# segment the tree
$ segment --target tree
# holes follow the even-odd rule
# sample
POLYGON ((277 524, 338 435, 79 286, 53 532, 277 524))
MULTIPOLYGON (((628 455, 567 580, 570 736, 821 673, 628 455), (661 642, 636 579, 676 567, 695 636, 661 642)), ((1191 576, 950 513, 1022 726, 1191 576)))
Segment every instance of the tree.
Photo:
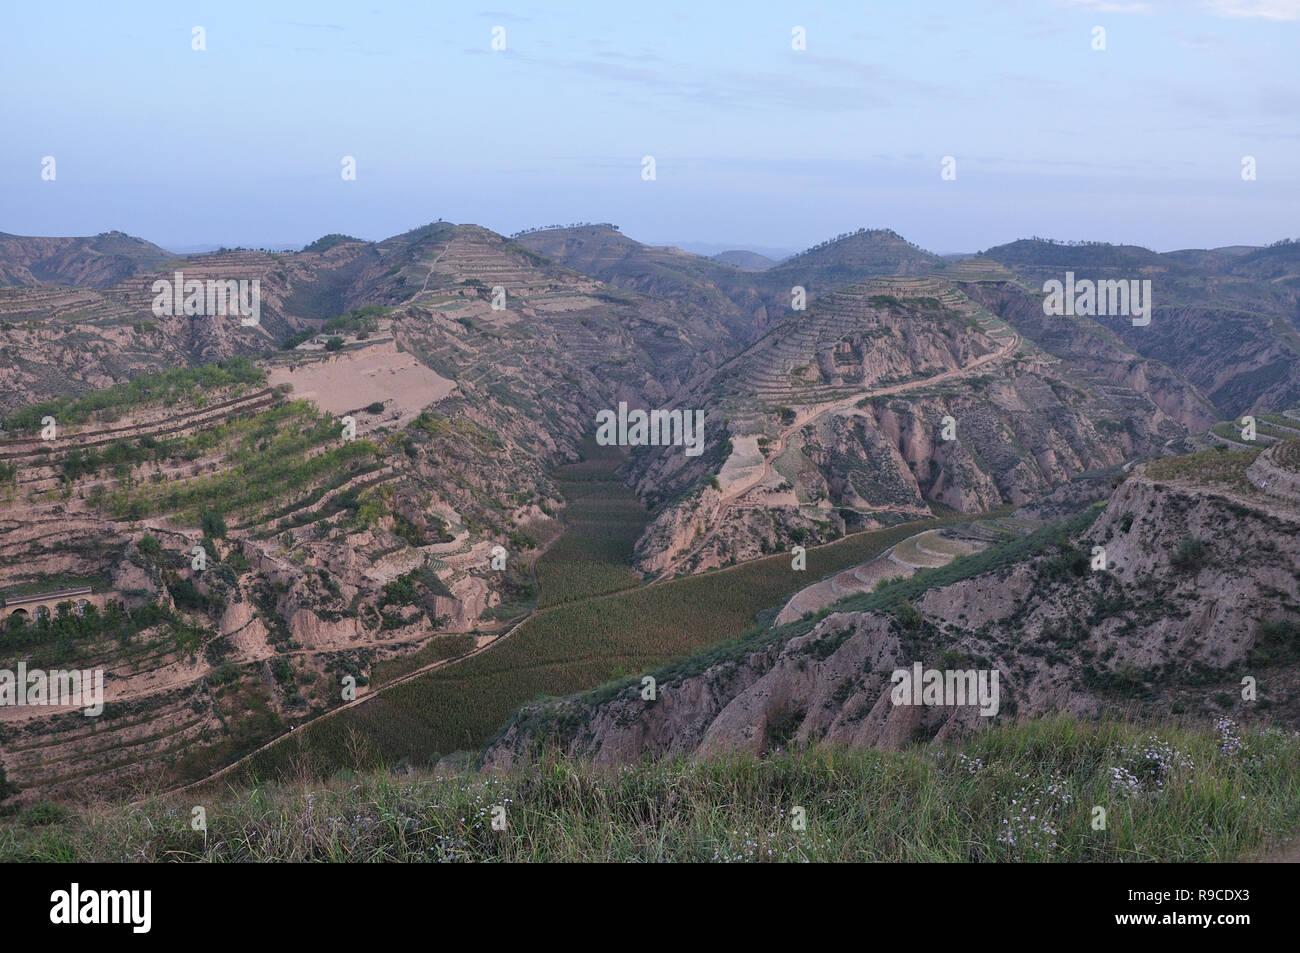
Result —
POLYGON ((147 557, 151 563, 157 563, 161 556, 161 545, 156 537, 146 533, 139 541, 138 547, 141 552, 147 557))
POLYGON ((200 522, 204 535, 214 539, 225 538, 227 531, 227 526, 221 513, 214 509, 208 508, 201 513, 200 522))

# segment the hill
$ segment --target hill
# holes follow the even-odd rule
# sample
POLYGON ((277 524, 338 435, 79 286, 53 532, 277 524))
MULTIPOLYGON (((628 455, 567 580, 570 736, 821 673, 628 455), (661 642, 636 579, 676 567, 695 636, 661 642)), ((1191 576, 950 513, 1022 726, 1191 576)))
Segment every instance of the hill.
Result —
POLYGON ((733 250, 724 252, 711 256, 713 260, 747 271, 763 271, 777 264, 776 260, 755 252, 743 250, 733 250))
POLYGON ((1066 270, 1091 280, 1151 280, 1153 311, 1149 325, 1135 327, 1128 316, 1100 316, 1094 320, 1114 332, 1127 348, 1176 371, 1211 401, 1219 418, 1233 418, 1246 413, 1275 412, 1300 401, 1300 243, 1282 242, 1260 249, 1222 249, 1212 252, 1181 251, 1163 255, 1140 247, 1090 243, 1058 243, 1035 239, 1008 244, 982 253, 1017 273, 1032 288, 1041 289, 1045 280, 1064 280, 1066 270))
POLYGON ((736 345, 741 346, 754 338, 781 306, 769 300, 750 274, 728 264, 670 247, 645 245, 606 225, 536 230, 517 238, 520 244, 573 270, 619 288, 677 304, 689 319, 703 313, 714 315, 726 326, 736 345))
MULTIPOLYGON (((105 712, 93 722, 65 708, 4 708, 0 713, 0 737, 8 778, 25 799, 53 796, 96 798, 197 775, 339 702, 338 680, 350 673, 364 686, 373 664, 395 654, 456 655, 474 648, 475 638, 452 634, 494 629, 479 618, 525 591, 525 577, 486 573, 489 534, 505 541, 515 523, 487 517, 473 537, 447 501, 451 495, 421 465, 433 446, 450 461, 456 442, 437 438, 439 418, 428 413, 401 438, 384 392, 354 393, 357 440, 341 439, 340 417, 288 396, 289 386, 270 388, 261 369, 236 358, 219 366, 176 370, 82 399, 66 398, 16 416, 16 426, 51 415, 62 423, 55 441, 21 438, 0 443, 0 590, 4 630, 0 659, 5 669, 71 667, 105 672, 105 712), (62 592, 85 587, 80 602, 62 592)), ((418 403, 436 405, 441 394, 433 388, 418 403)))
POLYGON ((859 229, 818 245, 761 271, 749 270, 676 249, 639 243, 609 226, 588 226, 537 230, 519 237, 520 243, 572 269, 617 286, 675 302, 688 310, 703 309, 720 317, 738 347, 749 344, 791 311, 794 287, 803 288, 808 303, 820 295, 875 276, 924 274, 941 259, 912 245, 891 231, 859 229))
POLYGON ((818 293, 829 291, 873 277, 900 275, 907 276, 924 275, 943 261, 939 257, 909 242, 891 230, 860 228, 855 232, 843 234, 788 258, 764 275, 765 281, 775 284, 806 284, 818 293))
POLYGON ((176 256, 144 240, 114 230, 93 237, 71 238, 24 237, 0 233, 0 285, 60 284, 80 287, 103 288, 140 273, 153 271, 173 260, 176 256))

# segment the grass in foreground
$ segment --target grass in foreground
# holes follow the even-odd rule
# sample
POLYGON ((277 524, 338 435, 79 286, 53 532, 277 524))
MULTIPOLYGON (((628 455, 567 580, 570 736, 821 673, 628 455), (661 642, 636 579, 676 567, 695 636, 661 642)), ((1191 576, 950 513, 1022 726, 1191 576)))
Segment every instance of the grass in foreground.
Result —
POLYGON ((409 777, 344 772, 329 784, 259 786, 219 797, 73 814, 53 805, 37 806, 0 826, 0 861, 994 861, 1220 861, 1260 855, 1300 828, 1300 734, 1279 729, 1245 730, 1225 721, 1211 727, 1145 726, 1121 721, 1087 722, 1063 716, 994 726, 959 747, 922 747, 900 752, 822 748, 780 752, 760 760, 743 756, 653 761, 605 773, 553 756, 525 769, 497 776, 469 772, 409 777), (206 808, 206 833, 190 828, 195 805, 206 808), (504 808, 505 831, 492 829, 493 809, 504 808), (1105 829, 1095 829, 1096 808, 1106 811, 1105 829), (796 829, 796 807, 805 811, 806 829, 796 829))

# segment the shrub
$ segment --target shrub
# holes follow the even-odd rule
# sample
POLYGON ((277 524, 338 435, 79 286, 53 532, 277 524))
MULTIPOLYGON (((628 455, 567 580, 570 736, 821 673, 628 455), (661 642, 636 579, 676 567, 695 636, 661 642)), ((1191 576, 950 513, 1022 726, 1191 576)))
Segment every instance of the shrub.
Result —
POLYGON ((189 579, 181 579, 168 585, 168 590, 173 600, 178 607, 185 610, 196 611, 206 608, 207 601, 189 579))
POLYGON ((209 679, 213 684, 218 686, 228 684, 239 679, 240 675, 238 667, 230 663, 222 663, 209 674, 209 679))
POLYGON ((1262 621, 1258 628, 1253 646, 1248 655, 1248 662, 1253 665, 1265 665, 1291 662, 1300 657, 1300 624, 1293 620, 1262 621))
POLYGON ((1183 538, 1180 542, 1177 549, 1171 558, 1171 565, 1181 571, 1193 571, 1200 568, 1205 563, 1206 549, 1202 541, 1194 537, 1189 536, 1183 538))
POLYGON ((911 631, 920 628, 923 622, 923 615, 909 602, 901 602, 895 611, 895 616, 904 629, 911 631))
POLYGON ((1067 542, 1059 547, 1059 554, 1041 561, 1038 566, 1040 578, 1051 581, 1067 581, 1073 578, 1081 578, 1089 574, 1091 564, 1088 552, 1082 549, 1074 547, 1067 542))
POLYGON ((41 802, 34 805, 22 814, 22 821, 28 826, 46 826, 60 822, 71 816, 71 811, 62 805, 49 802, 41 802))

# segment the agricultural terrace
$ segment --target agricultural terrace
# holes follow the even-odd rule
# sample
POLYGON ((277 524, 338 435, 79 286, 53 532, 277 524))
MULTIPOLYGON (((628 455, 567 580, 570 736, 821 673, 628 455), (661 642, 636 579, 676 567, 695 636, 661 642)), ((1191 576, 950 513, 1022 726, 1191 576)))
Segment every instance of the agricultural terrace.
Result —
POLYGON ((140 376, 128 382, 78 396, 68 395, 25 407, 0 420, 0 429, 31 436, 40 432, 44 416, 53 416, 61 428, 72 427, 90 422, 111 423, 130 411, 150 405, 184 404, 202 408, 215 392, 243 385, 261 385, 265 383, 264 373, 247 359, 238 357, 214 364, 172 369, 156 374, 140 376))

